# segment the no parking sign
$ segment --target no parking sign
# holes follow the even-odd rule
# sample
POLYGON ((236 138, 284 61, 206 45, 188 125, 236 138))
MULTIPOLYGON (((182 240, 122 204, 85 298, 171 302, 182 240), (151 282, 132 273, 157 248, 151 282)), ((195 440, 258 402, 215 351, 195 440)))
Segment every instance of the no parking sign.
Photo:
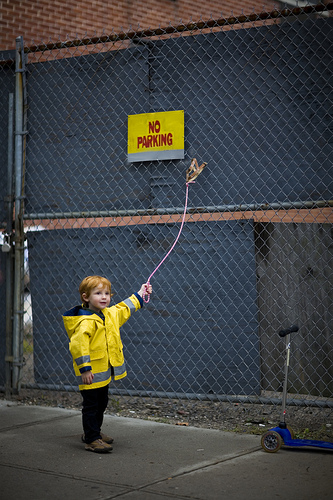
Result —
POLYGON ((173 159, 184 159, 184 110, 141 114, 128 116, 128 160, 131 162, 173 159))

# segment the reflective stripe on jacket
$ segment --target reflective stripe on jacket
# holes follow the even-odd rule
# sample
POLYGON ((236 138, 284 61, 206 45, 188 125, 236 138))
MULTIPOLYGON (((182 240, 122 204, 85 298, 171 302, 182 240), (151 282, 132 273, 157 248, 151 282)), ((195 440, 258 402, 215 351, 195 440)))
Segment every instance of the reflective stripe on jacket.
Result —
POLYGON ((123 378, 127 375, 123 352, 123 346, 120 335, 120 328, 130 317, 135 312, 143 306, 142 298, 137 294, 133 294, 131 297, 113 306, 106 308, 101 311, 105 318, 104 322, 98 314, 91 311, 80 306, 76 306, 64 313, 63 317, 64 325, 70 340, 69 347, 73 360, 73 366, 80 390, 91 389, 106 386, 111 380, 111 367, 113 367, 114 377, 115 380, 123 378), (89 385, 82 384, 81 374, 91 369, 94 376, 93 383, 89 385))

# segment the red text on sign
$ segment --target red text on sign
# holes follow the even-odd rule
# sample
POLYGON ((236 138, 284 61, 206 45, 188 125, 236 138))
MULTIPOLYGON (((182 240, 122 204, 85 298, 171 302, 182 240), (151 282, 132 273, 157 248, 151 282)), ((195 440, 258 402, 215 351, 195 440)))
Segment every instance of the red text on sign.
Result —
POLYGON ((171 133, 167 133, 163 134, 150 134, 146 136, 141 136, 137 137, 137 149, 141 149, 166 146, 172 146, 173 142, 173 134, 171 133))
POLYGON ((156 122, 149 122, 149 134, 153 134, 158 133, 160 132, 160 128, 161 128, 159 120, 154 121, 156 122))

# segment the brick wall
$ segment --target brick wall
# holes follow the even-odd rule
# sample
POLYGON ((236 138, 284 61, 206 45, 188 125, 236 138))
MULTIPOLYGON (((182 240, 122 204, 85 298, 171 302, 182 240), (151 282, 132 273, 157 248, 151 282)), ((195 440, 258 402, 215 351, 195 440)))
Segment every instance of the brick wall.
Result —
POLYGON ((15 49, 15 37, 22 35, 27 46, 33 42, 62 40, 97 35, 114 31, 127 30, 130 26, 134 29, 143 28, 173 25, 178 25, 181 21, 186 22, 211 18, 228 17, 232 15, 245 14, 255 12, 270 11, 277 7, 278 2, 266 0, 265 5, 263 1, 257 0, 244 0, 237 2, 230 0, 123 0, 116 1, 104 0, 44 0, 0 0, 0 50, 15 49))

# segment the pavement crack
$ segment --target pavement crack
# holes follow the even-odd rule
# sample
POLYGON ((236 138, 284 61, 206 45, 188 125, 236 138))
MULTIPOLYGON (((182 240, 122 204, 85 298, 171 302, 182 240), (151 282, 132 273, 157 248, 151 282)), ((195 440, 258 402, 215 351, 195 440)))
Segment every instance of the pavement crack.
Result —
MULTIPOLYGON (((202 463, 164 478, 161 478, 139 486, 134 486, 127 484, 120 483, 98 479, 88 478, 71 474, 33 467, 22 465, 0 462, 0 466, 13 469, 29 471, 60 478, 64 478, 94 484, 102 484, 108 486, 113 486, 123 490, 104 498, 104 500, 111 500, 117 498, 124 498, 134 492, 144 491, 148 493, 153 493, 159 496, 171 496, 176 499, 184 499, 189 498, 183 495, 177 495, 176 493, 166 494, 160 491, 157 491, 154 487, 176 478, 182 477, 204 470, 208 469, 222 463, 231 461, 246 455, 249 455, 261 449, 259 446, 251 449, 230 455, 226 457, 203 464, 202 463)), ((59 420, 59 417, 51 419, 49 421, 59 420)), ((18 427, 22 427, 25 425, 20 425, 18 427)))
MULTIPOLYGON (((251 454, 261 450, 261 447, 257 446, 256 447, 236 453, 227 456, 218 460, 195 466, 169 476, 166 478, 156 480, 134 488, 130 491, 118 493, 105 500, 110 500, 116 498, 126 498, 126 496, 134 491, 145 491, 148 493, 152 493, 157 494, 160 496, 170 496, 170 493, 166 494, 163 493, 154 489, 155 486, 159 485, 171 480, 195 473, 199 471, 207 470, 211 467, 215 467, 217 465, 234 460, 247 455, 251 455, 251 454)), ((183 499, 190 498, 183 495, 178 495, 173 493, 171 495, 176 499, 183 499)), ((193 495, 191 498, 194 499, 193 495)))
POLYGON ((14 429, 24 428, 43 424, 56 421, 67 419, 77 416, 76 414, 70 414, 72 415, 53 417, 48 419, 38 420, 31 421, 19 424, 7 426, 0 429, 0 433, 7 432, 14 429))
POLYGON ((58 472, 50 470, 43 468, 43 469, 36 467, 31 467, 22 465, 5 463, 0 461, 0 466, 14 469, 23 470, 31 472, 36 472, 42 474, 58 477, 77 480, 78 481, 82 481, 94 484, 112 485, 113 486, 130 489, 133 486, 118 483, 111 481, 104 481, 100 479, 96 479, 79 476, 72 474, 67 474, 62 472, 58 472))

